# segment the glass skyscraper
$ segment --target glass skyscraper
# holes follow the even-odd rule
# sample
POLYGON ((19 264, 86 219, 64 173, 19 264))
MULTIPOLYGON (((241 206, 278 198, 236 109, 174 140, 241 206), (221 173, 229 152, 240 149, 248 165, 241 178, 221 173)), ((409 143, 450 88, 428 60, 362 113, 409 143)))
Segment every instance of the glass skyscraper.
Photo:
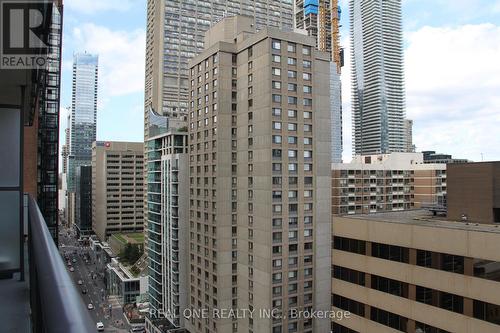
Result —
POLYGON ((76 171, 80 166, 91 165, 92 155, 92 144, 96 139, 97 96, 98 88, 98 56, 86 53, 78 53, 74 55, 73 70, 72 101, 70 138, 70 152, 68 164, 68 192, 75 192, 76 176, 76 171))
POLYGON ((370 0, 350 0, 350 21, 352 77, 352 94, 354 154, 373 154, 405 151, 405 134, 404 129, 405 107, 403 67, 403 45, 401 0, 374 1, 370 0))

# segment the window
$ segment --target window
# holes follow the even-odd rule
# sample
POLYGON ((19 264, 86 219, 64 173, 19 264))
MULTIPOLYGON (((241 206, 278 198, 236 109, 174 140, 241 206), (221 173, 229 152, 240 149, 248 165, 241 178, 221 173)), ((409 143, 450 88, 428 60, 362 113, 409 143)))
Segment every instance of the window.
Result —
POLYGON ((275 158, 279 158, 279 160, 282 156, 282 150, 280 149, 272 149, 272 157, 275 158))
POLYGON ((297 137, 295 136, 288 136, 288 143, 291 144, 297 144, 297 137))
POLYGON ((281 116, 281 108, 273 108, 272 111, 272 115, 275 116, 281 116))
POLYGON ((296 44, 292 43, 288 43, 287 48, 288 52, 293 53, 297 52, 296 51, 296 44))
POLYGON ((364 241, 348 238, 335 236, 334 238, 333 245, 333 249, 360 254, 365 255, 366 253, 366 242, 364 241))
POLYGON ((304 153, 304 158, 307 159, 311 159, 312 157, 312 151, 310 150, 305 150, 304 153))
POLYGON ((297 78, 297 72, 292 70, 288 70, 288 78, 297 78))
POLYGON ((288 104, 292 105, 296 105, 297 103, 297 97, 292 96, 288 96, 288 104))
POLYGON ((288 131, 296 131, 297 129, 297 124, 293 123, 288 123, 288 131))
POLYGON ((311 55, 311 47, 307 46, 303 46, 302 50, 302 54, 307 56, 311 55))
POLYGON ((372 245, 372 256, 388 260, 406 263, 410 262, 409 261, 409 249, 403 247, 392 245, 383 244, 374 242, 372 245))
POLYGON ((280 50, 281 48, 281 42, 278 40, 272 40, 272 48, 276 50, 280 50))
POLYGON ((295 65, 297 64, 297 60, 296 58, 288 57, 287 61, 288 65, 295 65))
POLYGON ((282 69, 278 68, 273 67, 272 70, 272 74, 276 76, 280 76, 281 74, 281 70, 282 69))
POLYGON ((312 138, 306 137, 304 137, 304 141, 303 139, 304 145, 312 145, 312 138))
POLYGON ((273 102, 277 103, 281 103, 281 95, 275 94, 273 94, 272 97, 273 102))
POLYGON ((272 61, 276 63, 280 63, 281 61, 281 56, 279 55, 272 55, 272 61))
POLYGON ((296 118, 297 116, 297 111, 295 110, 288 110, 288 117, 291 118, 296 118))
POLYGON ((252 83, 253 79, 253 75, 251 74, 249 74, 248 77, 248 82, 249 84, 252 83))
POLYGON ((312 99, 306 98, 304 98, 303 101, 303 105, 306 106, 312 106, 312 99))
POLYGON ((304 71, 303 76, 303 80, 308 81, 310 81, 312 76, 310 73, 305 73, 304 71))
POLYGON ((282 142, 282 137, 279 135, 273 135, 273 143, 277 144, 281 144, 282 142))
POLYGON ((253 87, 251 85, 248 89, 248 94, 251 95, 252 95, 253 91, 253 87))
POLYGON ((303 115, 304 119, 312 119, 312 112, 308 111, 304 111, 303 115))
POLYGON ((306 68, 311 68, 311 61, 307 60, 303 60, 303 67, 306 68))
POLYGON ((303 92, 307 94, 311 94, 312 92, 312 87, 307 85, 304 85, 303 88, 303 92))
POLYGON ((288 150, 288 157, 291 158, 297 158, 297 150, 288 150))
POLYGON ((252 70, 253 66, 253 62, 251 61, 249 61, 248 64, 248 70, 252 70))
POLYGON ((312 132, 312 125, 308 124, 304 124, 304 132, 312 132))
POLYGON ((275 89, 281 89, 281 82, 279 81, 272 81, 272 88, 275 89))
POLYGON ((253 51, 252 47, 249 47, 248 50, 248 56, 249 58, 252 57, 253 53, 253 51))
POLYGON ((296 92, 297 90, 297 84, 293 83, 288 83, 288 91, 296 92))
POLYGON ((305 163, 304 166, 304 171, 308 172, 312 171, 312 164, 305 163))
POLYGON ((296 163, 289 163, 288 166, 288 171, 292 172, 296 172, 297 170, 297 168, 298 164, 296 163))
POLYGON ((281 122, 274 122, 272 123, 273 129, 277 130, 281 130, 281 122))

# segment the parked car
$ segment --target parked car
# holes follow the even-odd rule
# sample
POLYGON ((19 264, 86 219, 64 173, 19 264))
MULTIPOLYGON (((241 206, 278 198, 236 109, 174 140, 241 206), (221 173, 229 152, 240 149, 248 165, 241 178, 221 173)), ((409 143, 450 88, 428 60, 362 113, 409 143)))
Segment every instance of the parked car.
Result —
POLYGON ((78 280, 78 285, 82 285, 83 283, 83 281, 82 280, 78 280))
POLYGON ((86 294, 87 292, 87 290, 83 288, 82 287, 81 292, 82 294, 86 294))
POLYGON ((102 322, 97 322, 96 327, 98 331, 104 331, 104 326, 102 322))
POLYGON ((93 304, 89 303, 87 307, 89 310, 95 309, 94 308, 93 304))
POLYGON ((74 272, 74 268, 72 267, 70 267, 70 272, 74 272))

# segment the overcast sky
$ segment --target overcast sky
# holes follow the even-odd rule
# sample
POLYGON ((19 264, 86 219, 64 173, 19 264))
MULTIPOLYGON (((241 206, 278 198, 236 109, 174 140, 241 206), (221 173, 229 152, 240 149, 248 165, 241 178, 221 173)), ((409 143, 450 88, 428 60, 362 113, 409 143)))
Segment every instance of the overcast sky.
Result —
MULTIPOLYGON (((414 120, 414 142, 419 150, 433 150, 476 161, 487 160, 500 160, 500 0, 403 0, 403 14, 405 58, 406 104, 407 117, 414 120)), ((70 0, 65 2, 64 15, 62 98, 61 105, 61 142, 64 142, 64 129, 66 125, 66 109, 71 103, 72 52, 86 51, 99 54, 99 82, 97 140, 143 141, 143 107, 146 7, 146 0, 70 0)), ((351 121, 348 0, 340 0, 343 13, 341 22, 342 43, 346 50, 346 64, 342 72, 344 123, 344 161, 351 161, 351 121)))

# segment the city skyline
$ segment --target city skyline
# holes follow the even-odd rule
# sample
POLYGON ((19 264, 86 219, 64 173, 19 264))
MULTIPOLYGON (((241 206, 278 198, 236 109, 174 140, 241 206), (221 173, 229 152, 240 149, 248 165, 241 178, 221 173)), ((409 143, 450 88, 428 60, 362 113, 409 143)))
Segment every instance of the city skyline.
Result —
MULTIPOLYGON (((500 81, 493 77, 500 77, 500 64, 493 61, 500 53, 496 45, 500 45, 500 1, 449 2, 443 1, 438 2, 406 0, 403 4, 403 21, 405 56, 405 73, 407 104, 407 117, 414 120, 414 143, 418 150, 435 150, 476 161, 500 159, 500 138, 492 136, 500 121, 495 112, 500 102, 494 98, 494 92, 500 89, 500 81), (426 78, 431 73, 436 73, 432 81, 427 83, 426 78), (446 126, 442 126, 442 121, 446 121, 446 126), (482 42, 475 46, 476 41, 482 42)), ((68 91, 71 81, 71 59, 74 51, 100 52, 100 65, 101 79, 97 140, 143 140, 144 98, 144 58, 146 7, 145 1, 109 2, 83 6, 80 0, 66 4, 63 59, 62 102, 61 128, 65 127, 64 107, 70 105, 71 97, 68 91), (119 14, 123 20, 109 19, 112 12, 119 14), (100 11, 96 14, 91 14, 93 7, 100 11), (124 80, 126 74, 135 79, 124 80), (119 68, 127 68, 126 73, 119 68)), ((340 4, 343 11, 341 33, 346 62, 342 75, 343 91, 343 103, 344 161, 351 160, 351 132, 350 79, 348 1, 342 0, 340 4)))

